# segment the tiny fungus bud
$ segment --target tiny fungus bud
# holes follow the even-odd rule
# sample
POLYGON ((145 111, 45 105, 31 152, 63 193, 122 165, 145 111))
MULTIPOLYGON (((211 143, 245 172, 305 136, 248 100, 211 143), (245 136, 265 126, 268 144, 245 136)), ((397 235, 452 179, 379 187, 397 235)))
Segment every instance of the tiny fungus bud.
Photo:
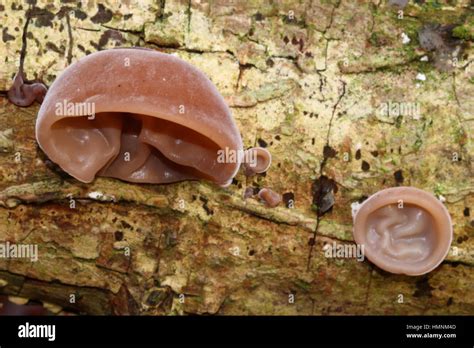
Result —
POLYGON ((265 202, 265 204, 269 207, 276 207, 282 200, 281 195, 267 188, 262 188, 258 193, 258 197, 265 202))
POLYGON ((256 147, 246 150, 244 157, 246 160, 243 164, 244 168, 244 172, 246 176, 251 176, 256 174, 263 173, 267 171, 271 164, 272 158, 270 152, 264 148, 260 147, 256 147))

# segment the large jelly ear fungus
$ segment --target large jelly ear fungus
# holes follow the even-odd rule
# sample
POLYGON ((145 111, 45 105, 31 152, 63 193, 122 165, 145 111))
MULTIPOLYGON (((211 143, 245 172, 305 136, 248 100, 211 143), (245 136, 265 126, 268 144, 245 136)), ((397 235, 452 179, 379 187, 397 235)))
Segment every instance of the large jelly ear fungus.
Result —
POLYGON ((243 157, 238 155, 224 161, 220 160, 219 152, 243 154, 241 137, 227 105, 217 89, 203 73, 188 63, 175 56, 150 50, 130 49, 112 49, 94 53, 81 59, 67 68, 55 81, 46 95, 38 115, 36 126, 36 138, 43 151, 64 170, 80 181, 91 182, 97 175, 118 178, 126 181, 145 183, 167 183, 190 179, 205 179, 222 186, 229 185, 239 169, 243 157))
POLYGON ((355 241, 360 245, 364 246, 364 253, 370 261, 382 269, 392 273, 404 274, 413 276, 428 273, 437 267, 444 259, 448 253, 452 240, 452 227, 450 215, 444 205, 430 193, 411 187, 396 187, 380 191, 368 198, 359 208, 354 217, 354 226, 353 233, 355 241))

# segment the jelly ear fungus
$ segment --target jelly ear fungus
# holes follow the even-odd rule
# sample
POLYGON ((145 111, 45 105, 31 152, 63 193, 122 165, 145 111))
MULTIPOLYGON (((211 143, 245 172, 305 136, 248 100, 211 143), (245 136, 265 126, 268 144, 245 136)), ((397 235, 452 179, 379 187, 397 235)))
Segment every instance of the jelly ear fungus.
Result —
POLYGON ((150 50, 126 49, 113 49, 94 53, 81 59, 67 68, 56 80, 47 93, 38 115, 36 126, 36 138, 43 151, 64 170, 80 181, 90 182, 98 175, 118 178, 126 181, 146 183, 167 183, 189 179, 205 179, 223 186, 228 185, 236 174, 242 161, 243 153, 241 136, 228 107, 216 88, 204 74, 188 63, 174 56, 150 50), (236 161, 223 163, 218 160, 217 151, 226 148, 237 153, 236 161), (93 115, 83 110, 94 110, 93 115))
POLYGON ((413 187, 396 187, 380 191, 368 198, 359 208, 354 217, 353 235, 356 242, 364 247, 364 252, 368 259, 380 268, 392 273, 404 274, 413 276, 428 273, 437 267, 444 259, 448 253, 452 240, 453 233, 450 215, 442 203, 431 194, 413 187))

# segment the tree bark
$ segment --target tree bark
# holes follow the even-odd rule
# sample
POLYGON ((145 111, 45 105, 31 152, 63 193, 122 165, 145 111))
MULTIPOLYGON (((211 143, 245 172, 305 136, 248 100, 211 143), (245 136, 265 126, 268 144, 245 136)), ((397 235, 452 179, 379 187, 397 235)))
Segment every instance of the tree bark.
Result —
POLYGON ((473 84, 472 15, 467 0, 454 5, 410 4, 400 12, 381 1, 305 1, 255 3, 237 0, 213 1, 149 1, 126 4, 83 1, 81 6, 61 3, 28 5, 14 1, 0 8, 4 34, 1 42, 0 105, 0 242, 39 245, 39 260, 0 259, 0 293, 55 304, 69 311, 93 314, 289 314, 306 315, 337 314, 474 314, 474 297, 468 295, 474 287, 473 84), (176 54, 204 71, 229 102, 246 147, 267 145, 274 162, 266 174, 247 178, 241 172, 226 190, 205 182, 186 182, 169 185, 139 185, 101 177, 87 185, 72 179, 52 164, 36 145, 34 127, 39 105, 19 109, 5 98, 18 66, 22 46, 26 53, 24 69, 28 79, 42 79, 49 85, 67 65, 92 52, 118 46, 141 46, 176 54), (366 260, 325 258, 323 246, 328 243, 353 243, 351 205, 379 190, 396 185, 410 185, 429 191, 442 198, 453 219, 455 236, 448 258, 435 270, 424 276, 412 277, 385 273, 366 260), (435 64, 437 51, 427 52, 420 48, 417 31, 426 23, 434 20, 443 25, 455 24, 463 52, 455 66, 440 71, 435 64), (254 197, 245 199, 242 194, 247 187, 269 187, 285 196, 285 204, 269 209, 254 197), (330 194, 327 212, 317 217, 318 201, 311 188, 321 182, 321 176, 332 180, 337 186, 330 194), (390 102, 420 105, 421 115, 381 115, 380 105, 390 102), (21 40, 23 29, 28 31, 26 43, 21 40), (25 16, 31 16, 31 23, 25 29, 25 16))

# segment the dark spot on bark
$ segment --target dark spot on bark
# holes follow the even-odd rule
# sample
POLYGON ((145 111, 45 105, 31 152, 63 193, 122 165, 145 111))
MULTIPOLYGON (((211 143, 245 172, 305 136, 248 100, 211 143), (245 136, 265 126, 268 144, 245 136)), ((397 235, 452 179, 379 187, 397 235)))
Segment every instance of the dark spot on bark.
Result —
POLYGON ((306 53, 305 51, 305 56, 309 58, 312 57, 313 57, 312 52, 308 51, 306 53))
POLYGON ((255 20, 258 21, 262 21, 264 18, 264 16, 260 13, 258 11, 255 15, 255 20))
POLYGON ((146 304, 149 306, 154 307, 158 307, 160 306, 167 300, 168 296, 168 290, 166 289, 156 289, 158 290, 153 290, 148 296, 146 300, 146 304))
POLYGON ((313 206, 317 212, 318 216, 322 216, 327 212, 331 210, 335 202, 334 193, 338 192, 337 191, 337 185, 335 181, 331 179, 324 175, 322 175, 314 181, 312 185, 312 200, 313 206))
POLYGON ((45 166, 56 174, 62 179, 71 179, 72 177, 66 172, 61 169, 57 164, 53 162, 48 158, 46 156, 42 150, 38 147, 37 148, 37 153, 39 158, 44 162, 45 166))
POLYGON ((434 290, 434 289, 429 283, 429 279, 428 277, 424 277, 422 278, 416 282, 416 289, 413 295, 413 296, 418 298, 423 297, 432 297, 432 290, 434 290))
POLYGON ((260 147, 266 148, 268 146, 267 142, 260 138, 257 141, 260 147))
POLYGON ((212 215, 214 214, 213 210, 209 208, 207 204, 208 204, 208 199, 206 197, 200 196, 199 197, 200 201, 203 202, 202 208, 206 211, 207 215, 212 215))
POLYGON ((281 139, 280 135, 276 135, 274 138, 279 141, 281 140, 281 139))
POLYGON ((64 54, 65 52, 65 47, 63 46, 61 46, 61 49, 56 46, 53 42, 47 42, 46 44, 46 48, 60 54, 64 54))
POLYGON ((315 238, 310 238, 308 241, 308 245, 310 246, 314 246, 315 244, 315 238))
POLYGON ((101 36, 97 45, 95 43, 91 41, 91 45, 97 49, 97 50, 101 50, 102 49, 106 46, 110 39, 114 40, 119 43, 121 43, 125 42, 122 35, 119 31, 113 30, 106 30, 101 36))
POLYGON ((121 220, 120 223, 122 227, 123 228, 133 230, 133 228, 130 224, 123 220, 121 220))
POLYGON ((311 141, 312 145, 316 144, 315 143, 315 138, 312 138, 311 141))
POLYGON ((394 172, 394 177, 397 184, 402 184, 404 181, 403 173, 402 170, 396 170, 398 171, 394 172))
POLYGON ((6 42, 11 41, 15 39, 16 38, 8 33, 8 28, 6 27, 4 27, 2 31, 2 38, 3 42, 6 42))
POLYGON ((356 160, 360 160, 361 158, 361 151, 359 148, 357 151, 356 149, 355 158, 356 160))
POLYGON ((0 12, 4 11, 5 9, 4 5, 2 4, 0 4, 0 12))
POLYGON ((80 44, 78 44, 77 47, 83 52, 85 52, 85 48, 80 44))
POLYGON ((283 39, 284 43, 287 44, 288 44, 290 40, 289 39, 286 35, 283 39))
POLYGON ((289 208, 292 204, 294 208, 294 193, 292 192, 287 192, 282 195, 283 201, 284 202, 286 207, 289 208))
POLYGON ((269 57, 266 61, 266 65, 269 67, 273 67, 274 65, 274 61, 270 58, 269 57))
POLYGON ((364 161, 362 161, 361 168, 364 171, 368 171, 370 170, 370 166, 368 162, 364 161))
POLYGON ((124 16, 124 20, 126 20, 130 19, 133 15, 134 14, 127 14, 125 15, 124 16))
POLYGON ((474 220, 471 220, 470 224, 472 228, 473 226, 474 228, 474 220))
POLYGON ((441 71, 451 71, 453 68, 453 58, 458 58, 462 57, 462 51, 464 47, 463 41, 453 36, 453 29, 457 26, 454 24, 443 25, 432 23, 430 23, 425 25, 419 30, 418 35, 420 46, 425 50, 431 52, 432 58, 431 60, 436 68, 441 71))
POLYGON ((74 11, 74 15, 77 19, 82 20, 86 19, 87 18, 87 14, 84 12, 78 9, 75 9, 74 11))
POLYGON ((116 231, 114 234, 116 242, 117 241, 122 241, 123 239, 123 232, 119 231, 116 231))
POLYGON ((366 195, 362 196, 358 199, 358 203, 362 203, 363 202, 367 199, 368 199, 368 196, 364 196, 366 195))
POLYGON ((470 215, 470 210, 467 206, 463 211, 463 215, 466 217, 469 217, 470 215))
POLYGON ((333 158, 336 157, 337 151, 332 148, 331 146, 327 145, 325 145, 323 149, 323 155, 325 159, 329 158, 333 158))
POLYGON ((294 45, 298 45, 299 41, 297 40, 295 36, 294 35, 291 41, 292 44, 294 45))
POLYGON ((91 19, 92 22, 98 24, 103 24, 108 22, 112 19, 113 13, 103 5, 102 4, 98 4, 98 11, 91 19))
POLYGON ((300 38, 299 43, 299 48, 300 52, 303 52, 304 46, 304 42, 303 38, 300 38))
POLYGON ((379 154, 377 150, 371 152, 372 156, 377 157, 378 157, 379 154))
POLYGON ((27 4, 32 5, 36 5, 37 4, 37 0, 26 0, 27 4))
POLYGON ((447 302, 447 306, 451 306, 453 303, 453 298, 451 297, 449 297, 447 302))
POLYGON ((53 23, 52 22, 55 16, 55 14, 51 12, 46 9, 39 8, 37 7, 32 7, 34 8, 28 10, 26 15, 32 18, 35 18, 34 24, 38 27, 52 27, 53 23))
POLYGON ((457 243, 460 244, 464 241, 463 237, 461 236, 460 235, 457 239, 457 243))
POLYGON ((254 250, 250 250, 248 254, 249 256, 253 256, 255 253, 255 251, 254 250))

